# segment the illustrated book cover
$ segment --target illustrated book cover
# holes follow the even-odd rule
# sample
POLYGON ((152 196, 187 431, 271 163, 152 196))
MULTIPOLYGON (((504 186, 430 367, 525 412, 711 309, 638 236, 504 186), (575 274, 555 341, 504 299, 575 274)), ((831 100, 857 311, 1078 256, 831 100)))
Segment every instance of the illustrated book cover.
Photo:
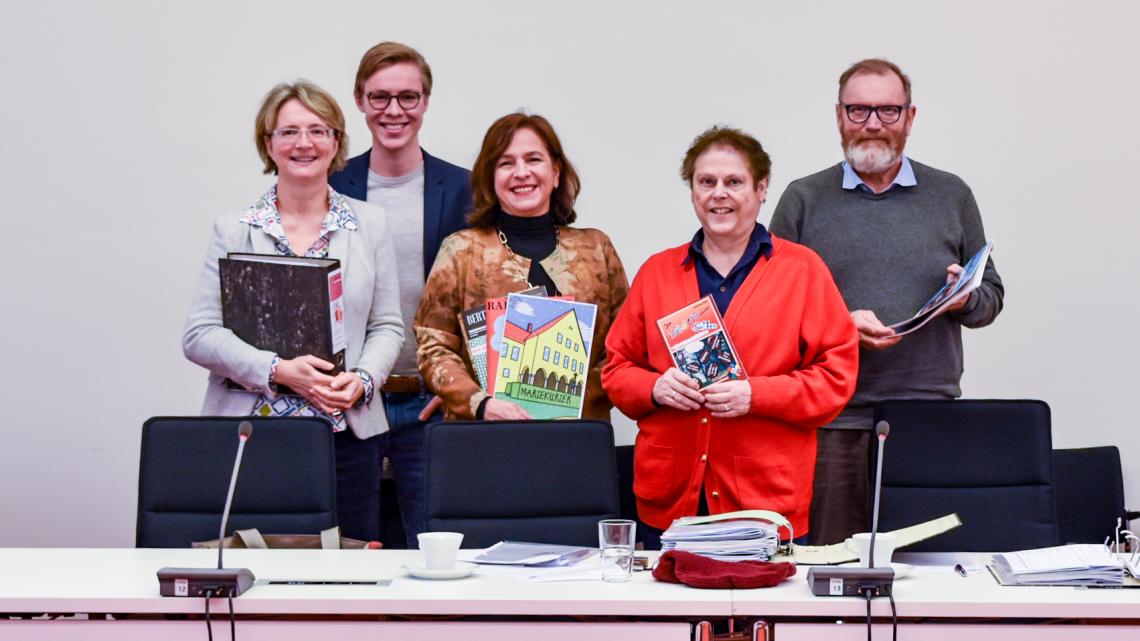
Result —
POLYGON ((890 326, 898 337, 915 331, 934 318, 940 315, 954 302, 980 286, 989 255, 993 247, 993 241, 988 241, 965 265, 962 272, 956 280, 947 283, 926 302, 911 318, 890 326))
POLYGON ((550 298, 511 293, 507 298, 502 332, 490 351, 496 352, 496 368, 493 373, 494 397, 518 404, 536 419, 581 418, 597 309, 595 304, 578 302, 562 298, 550 298))
POLYGON ((721 317, 711 296, 706 296, 657 320, 657 324, 667 347, 678 369, 696 380, 701 389, 721 380, 747 379, 745 370, 731 342, 721 317))
MULTIPOLYGON (((493 388, 487 372, 494 372, 493 364, 489 369, 488 360, 495 354, 489 354, 487 348, 491 336, 502 333, 502 323, 498 323, 506 306, 506 296, 489 300, 483 304, 461 312, 459 318, 461 334, 466 345, 474 373, 478 382, 484 391, 491 392, 493 388)), ((546 297, 548 293, 543 285, 519 292, 523 294, 546 297)))

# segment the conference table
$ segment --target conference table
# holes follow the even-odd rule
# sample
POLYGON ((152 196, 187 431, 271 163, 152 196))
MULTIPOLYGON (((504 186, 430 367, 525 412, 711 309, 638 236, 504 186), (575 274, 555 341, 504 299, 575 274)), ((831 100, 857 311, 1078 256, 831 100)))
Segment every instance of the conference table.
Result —
MULTIPOLYGON (((551 639, 689 640, 707 631, 706 623, 722 625, 730 619, 765 638, 792 641, 811 639, 866 639, 865 602, 860 598, 812 597, 805 580, 806 567, 777 587, 751 590, 705 590, 654 581, 648 572, 637 572, 628 583, 605 583, 598 580, 540 582, 481 568, 469 577, 448 582, 408 577, 401 567, 422 560, 418 550, 226 550, 226 566, 250 568, 259 582, 233 602, 240 640, 334 638, 340 641, 363 639, 551 639), (392 579, 387 585, 270 585, 268 580, 373 580, 392 579)), ((0 549, 0 639, 40 640, 205 639, 204 598, 161 598, 155 573, 161 566, 212 567, 217 560, 215 551, 186 549, 12 549, 0 549)), ((930 641, 944 639, 1140 639, 1140 590, 1000 586, 983 567, 984 557, 960 554, 957 559, 975 569, 962 578, 942 559, 904 558, 921 564, 895 583, 900 639, 930 641)), ((872 602, 876 639, 890 639, 890 605, 884 598, 872 602)), ((210 601, 214 634, 229 639, 227 600, 210 601)))

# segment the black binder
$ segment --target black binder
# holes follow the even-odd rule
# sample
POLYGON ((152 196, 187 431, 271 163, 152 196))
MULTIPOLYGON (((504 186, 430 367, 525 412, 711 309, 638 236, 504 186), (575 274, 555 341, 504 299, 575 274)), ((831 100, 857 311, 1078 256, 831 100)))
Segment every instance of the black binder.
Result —
MULTIPOLYGON (((275 352, 284 360, 309 353, 334 364, 333 374, 344 371, 346 345, 344 323, 343 278, 339 260, 242 253, 230 253, 227 258, 219 258, 219 271, 223 325, 244 341, 257 348, 275 352)), ((282 385, 278 392, 288 394, 295 393, 282 385)))

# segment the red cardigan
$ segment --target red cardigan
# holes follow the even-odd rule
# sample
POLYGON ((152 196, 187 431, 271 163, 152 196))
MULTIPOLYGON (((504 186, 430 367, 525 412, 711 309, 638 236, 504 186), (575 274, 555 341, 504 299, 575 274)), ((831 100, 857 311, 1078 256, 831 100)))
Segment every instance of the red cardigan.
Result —
POLYGON ((790 519, 796 538, 807 532, 816 454, 816 428, 833 420, 854 393, 858 368, 858 334, 828 268, 814 252, 804 246, 774 237, 771 257, 760 259, 733 298, 724 316, 725 326, 745 368, 753 392, 749 414, 726 419, 713 418, 708 410, 686 411, 657 407, 652 400, 653 383, 673 364, 655 320, 700 298, 693 261, 685 262, 688 244, 653 255, 640 270, 605 342, 609 360, 602 373, 603 386, 616 407, 637 422, 634 487, 640 519, 654 527, 665 530, 675 518, 696 514, 702 482, 710 510, 713 514, 745 509, 773 509, 790 519))

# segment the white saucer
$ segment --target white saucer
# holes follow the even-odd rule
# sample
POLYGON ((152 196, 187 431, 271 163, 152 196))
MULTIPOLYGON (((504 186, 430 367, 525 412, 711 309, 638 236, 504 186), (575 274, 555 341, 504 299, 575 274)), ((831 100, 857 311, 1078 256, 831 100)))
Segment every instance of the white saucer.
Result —
MULTIPOLYGON (((905 578, 915 566, 909 564, 894 562, 890 564, 895 573, 894 578, 899 579, 905 578)), ((858 562, 850 562, 848 563, 841 564, 841 567, 864 567, 858 562)))
POLYGON ((433 580, 451 580, 464 578, 469 576, 474 573, 478 565, 471 563, 457 562, 454 568, 449 570, 430 570, 424 567, 422 562, 407 564, 402 566, 406 573, 414 578, 433 580))

